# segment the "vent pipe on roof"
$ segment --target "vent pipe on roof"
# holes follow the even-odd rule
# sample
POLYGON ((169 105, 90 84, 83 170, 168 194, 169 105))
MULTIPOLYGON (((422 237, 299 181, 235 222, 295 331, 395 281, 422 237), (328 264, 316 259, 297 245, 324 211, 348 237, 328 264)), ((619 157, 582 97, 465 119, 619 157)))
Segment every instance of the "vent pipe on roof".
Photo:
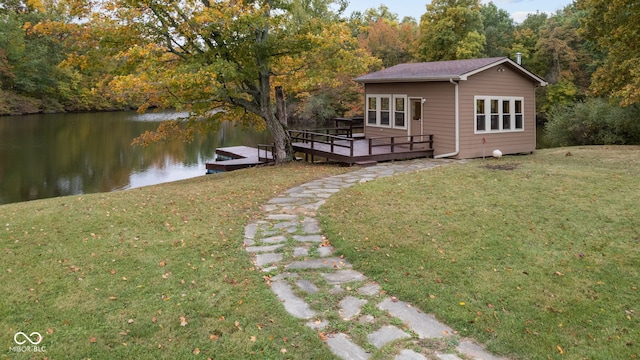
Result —
POLYGON ((516 61, 518 65, 521 65, 522 59, 522 54, 521 52, 517 52, 516 55, 516 61))

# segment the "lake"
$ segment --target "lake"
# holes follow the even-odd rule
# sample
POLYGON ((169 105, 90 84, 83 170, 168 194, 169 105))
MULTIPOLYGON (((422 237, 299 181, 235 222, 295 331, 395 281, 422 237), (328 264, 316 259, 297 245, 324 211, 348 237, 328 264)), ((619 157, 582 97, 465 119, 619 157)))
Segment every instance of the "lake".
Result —
POLYGON ((237 127, 230 123, 223 123, 218 132, 196 137, 190 144, 177 141, 153 144, 147 147, 135 147, 130 144, 134 138, 145 131, 155 129, 160 121, 176 117, 181 114, 171 112, 139 114, 135 112, 109 112, 105 113, 52 114, 0 117, 0 204, 71 195, 115 191, 206 175, 205 163, 214 160, 216 147, 240 145, 255 146, 260 143, 272 143, 269 133, 237 127))

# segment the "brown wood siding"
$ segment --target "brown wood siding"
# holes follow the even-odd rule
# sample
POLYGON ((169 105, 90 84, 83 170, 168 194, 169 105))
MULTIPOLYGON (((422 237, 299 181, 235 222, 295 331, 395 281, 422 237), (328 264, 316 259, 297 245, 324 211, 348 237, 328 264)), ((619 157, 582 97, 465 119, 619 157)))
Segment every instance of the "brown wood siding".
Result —
POLYGON ((460 152, 457 158, 472 158, 486 156, 490 156, 494 149, 499 149, 504 154, 525 153, 534 151, 536 146, 535 97, 535 83, 517 73, 509 66, 503 66, 504 72, 498 72, 496 67, 487 70, 469 77, 467 81, 460 81, 459 95, 460 107, 460 152), (519 97, 524 97, 524 131, 512 132, 475 134, 475 105, 474 96, 519 97), (483 146, 483 137, 486 142, 483 146))
MULTIPOLYGON (((425 82, 423 83, 397 83, 375 84, 365 84, 365 94, 406 94, 408 98, 422 98, 426 100, 423 107, 423 134, 434 134, 434 156, 455 151, 455 86, 448 82, 425 82)), ((367 126, 365 121, 365 137, 398 136, 407 135, 407 130, 395 129, 367 126)), ((411 126, 415 126, 412 120, 408 120, 411 126)))

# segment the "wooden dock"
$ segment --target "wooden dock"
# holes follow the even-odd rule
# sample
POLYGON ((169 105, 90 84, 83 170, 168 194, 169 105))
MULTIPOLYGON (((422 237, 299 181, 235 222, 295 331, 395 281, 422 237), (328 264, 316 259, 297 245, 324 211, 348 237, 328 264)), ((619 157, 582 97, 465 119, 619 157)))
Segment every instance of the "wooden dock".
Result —
POLYGON ((265 164, 273 161, 274 157, 272 151, 269 150, 270 146, 265 145, 261 145, 257 148, 245 146, 237 146, 218 148, 215 151, 218 158, 214 162, 206 163, 207 174, 210 173, 236 170, 265 164))

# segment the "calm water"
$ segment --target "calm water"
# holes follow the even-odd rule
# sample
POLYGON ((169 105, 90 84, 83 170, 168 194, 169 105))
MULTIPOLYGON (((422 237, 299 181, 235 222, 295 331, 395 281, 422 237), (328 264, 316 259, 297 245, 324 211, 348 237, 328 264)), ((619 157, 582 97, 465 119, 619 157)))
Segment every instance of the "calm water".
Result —
POLYGON ((0 204, 77 194, 103 192, 139 187, 205 175, 205 162, 213 161, 216 147, 240 145, 254 146, 259 143, 271 142, 267 133, 244 129, 225 123, 217 133, 198 137, 191 143, 176 142, 157 144, 144 148, 131 146, 132 139, 146 130, 155 130, 159 121, 177 116, 171 113, 138 114, 134 112, 116 112, 112 113, 51 114, 5 117, 0 117, 0 204))

